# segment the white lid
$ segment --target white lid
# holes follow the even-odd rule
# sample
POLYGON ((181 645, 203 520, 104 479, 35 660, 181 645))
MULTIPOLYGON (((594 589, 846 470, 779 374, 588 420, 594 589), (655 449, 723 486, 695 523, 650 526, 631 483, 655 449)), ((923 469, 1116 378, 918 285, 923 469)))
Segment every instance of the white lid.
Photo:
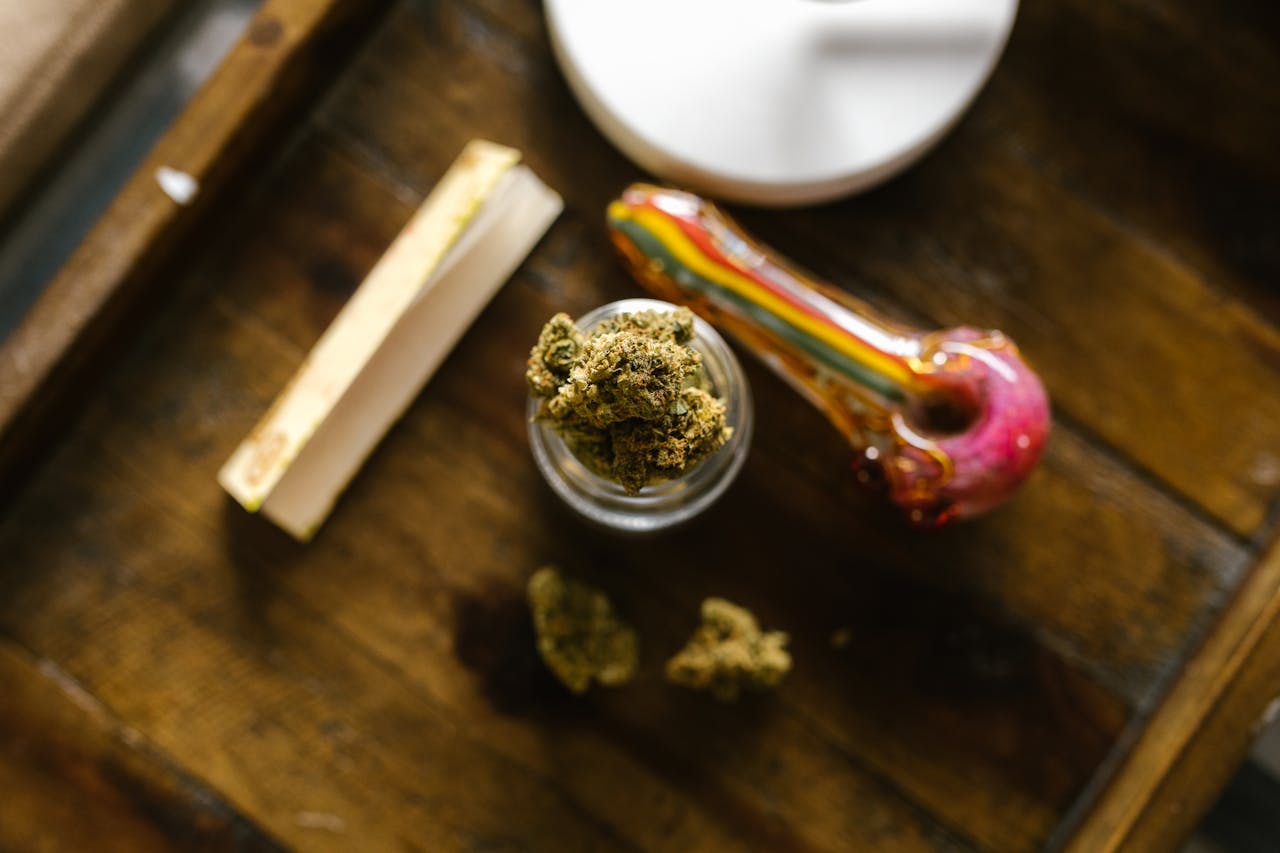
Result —
POLYGON ((860 0, 846 4, 805 0, 544 0, 555 54, 574 92, 593 121, 628 156, 663 179, 727 200, 776 205, 814 203, 866 189, 904 169, 938 141, 966 108, 994 68, 1013 23, 1018 0, 860 0))

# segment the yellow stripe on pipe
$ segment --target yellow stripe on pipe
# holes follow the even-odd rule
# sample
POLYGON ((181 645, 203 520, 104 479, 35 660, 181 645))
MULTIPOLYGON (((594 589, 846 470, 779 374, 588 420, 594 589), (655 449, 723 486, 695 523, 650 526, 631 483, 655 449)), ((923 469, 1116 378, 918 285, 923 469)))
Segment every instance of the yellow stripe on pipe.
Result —
POLYGON ((627 208, 625 213, 611 204, 610 215, 619 219, 631 218, 657 236, 673 255, 692 271, 776 315, 798 329, 821 341, 849 358, 905 387, 918 386, 917 377, 901 362, 863 343, 857 338, 796 308, 749 278, 718 264, 704 255, 698 246, 689 239, 677 225, 655 211, 645 208, 627 208))

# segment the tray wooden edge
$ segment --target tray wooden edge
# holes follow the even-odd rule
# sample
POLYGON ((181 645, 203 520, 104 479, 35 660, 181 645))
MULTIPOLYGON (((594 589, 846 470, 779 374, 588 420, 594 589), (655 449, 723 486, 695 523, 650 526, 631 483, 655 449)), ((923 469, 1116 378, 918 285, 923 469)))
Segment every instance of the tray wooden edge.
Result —
POLYGON ((1175 849, 1189 836, 1244 759, 1260 729, 1275 712, 1280 701, 1280 535, 1271 541, 1204 641, 1145 724, 1114 773, 1063 846, 1071 853, 1096 853, 1102 851, 1175 849))
POLYGON ((291 121, 323 88, 323 83, 346 64, 335 60, 354 50, 389 5, 388 0, 266 0, 231 51, 141 163, 88 234, 9 337, 0 343, 0 483, 0 506, 13 497, 77 412, 74 390, 101 373, 111 360, 111 343, 149 295, 159 295, 160 271, 197 232, 197 227, 243 174, 270 158, 260 156, 272 140, 288 135, 291 121), (165 193, 156 177, 161 167, 189 175, 198 191, 185 204, 165 193))

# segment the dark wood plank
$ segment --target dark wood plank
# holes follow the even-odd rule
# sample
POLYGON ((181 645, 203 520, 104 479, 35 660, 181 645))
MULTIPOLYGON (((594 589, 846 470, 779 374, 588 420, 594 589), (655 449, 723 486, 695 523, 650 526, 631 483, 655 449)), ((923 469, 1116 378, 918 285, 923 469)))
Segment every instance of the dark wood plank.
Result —
MULTIPOLYGON (((660 689, 653 669, 635 690, 578 702, 554 685, 536 662, 518 596, 523 564, 497 575, 511 532, 502 530, 485 550, 478 540, 413 535, 428 513, 388 514, 382 535, 357 546, 334 539, 327 550, 303 551, 229 504, 215 486, 173 489, 174 447, 143 462, 121 433, 100 434, 92 412, 80 441, 61 452, 0 533, 19 570, 5 575, 0 624, 64 665, 155 743, 201 772, 235 805, 291 844, 428 849, 629 849, 744 849, 762 840, 779 849, 955 846, 926 818, 796 719, 767 705, 741 716, 660 689), (299 814, 332 814, 343 831, 334 839, 299 825, 299 814), (303 586, 324 588, 324 600, 347 603, 322 610, 297 593, 303 586), (55 531, 76 530, 76 546, 62 549, 55 531), (376 631, 394 631, 395 645, 371 643, 376 631), (65 628, 72 623, 100 641, 90 644, 65 628), (85 548, 101 571, 83 572, 85 548), (755 739, 768 731, 767 751, 755 739), (377 608, 379 628, 366 618, 377 608)), ((261 341, 226 315, 203 316, 166 337, 171 346, 148 350, 134 362, 170 365, 188 377, 191 407, 167 412, 181 422, 206 420, 219 394, 269 396, 287 372, 283 365, 262 378, 225 372, 253 362, 234 349, 213 355, 236 341, 261 353, 261 341), (187 357, 203 362, 210 371, 197 379, 187 357)), ((453 499, 458 511, 472 515, 493 496, 471 489, 453 499)), ((436 458, 428 482, 447 483, 470 471, 436 458)), ((457 528, 458 515, 439 518, 457 528)), ((195 447, 208 438, 192 431, 195 447)))
MULTIPOLYGON (((762 433, 742 485, 701 528, 671 540, 633 546, 623 558, 549 502, 523 445, 522 366, 526 347, 544 316, 561 305, 587 307, 627 290, 600 233, 570 216, 497 299, 356 484, 312 549, 299 550, 229 506, 211 477, 412 208, 408 189, 368 174, 369 159, 315 139, 301 144, 194 273, 176 304, 91 405, 83 425, 30 499, 17 507, 0 545, 48 577, 10 577, 1 622, 152 723, 152 737, 216 782, 240 808, 288 840, 290 816, 234 775, 219 775, 210 747, 231 737, 222 723, 174 728, 154 719, 154 692, 176 675, 167 669, 151 674, 144 651, 162 639, 264 680, 264 650, 237 638, 249 625, 298 654, 323 640, 324 678, 341 680, 335 703, 363 690, 474 744, 490 744, 539 779, 561 778, 564 762, 537 745, 552 731, 579 771, 562 781, 581 810, 643 847, 736 838, 728 828, 742 823, 782 843, 832 849, 898 838, 904 850, 968 840, 993 849, 1031 849, 1041 844, 1111 750, 1130 715, 1154 694, 1243 568, 1244 552, 1068 431, 1027 493, 1007 512, 932 540, 904 539, 830 463, 845 452, 817 416, 791 404, 790 392, 754 368, 762 433), (613 588, 656 649, 677 647, 701 596, 715 592, 753 604, 770 622, 792 629, 803 666, 782 696, 740 722, 656 685, 656 651, 644 686, 576 709, 531 677, 530 651, 497 652, 523 631, 510 606, 526 573, 544 559, 557 559, 613 588), (133 585, 114 593, 85 577, 51 531, 71 526, 106 564, 131 564, 133 585), (101 659, 60 639, 54 626, 85 619, 82 600, 114 600, 95 625, 128 653, 101 659), (622 790, 651 790, 658 803, 687 802, 674 836, 656 835, 622 790), (156 596, 175 611, 154 626, 114 623, 156 596), (799 540, 807 554, 801 583, 779 584, 799 540), (831 629, 852 625, 854 649, 837 654, 826 646, 831 629), (195 618, 200 638, 172 639, 179 619, 195 618), (128 532, 146 523, 147 545, 139 550, 128 532), (1125 576, 1110 570, 1122 557, 1135 567, 1125 576), (770 746, 741 754, 747 737, 770 746), (291 615, 271 629, 278 608, 291 615)), ((299 711, 278 724, 268 760, 282 773, 297 765, 318 724, 299 711)), ((280 702, 247 685, 218 693, 207 714, 242 719, 280 702)), ((426 758, 444 745, 399 727, 397 750, 426 758)), ((385 744, 376 746, 352 784, 376 785, 385 744)), ((352 725, 372 734, 380 718, 360 703, 352 725)), ((401 784, 415 797, 436 789, 435 773, 401 784)), ((571 836, 589 843, 595 826, 562 817, 571 836)), ((304 679, 292 659, 271 681, 304 679)), ((183 679, 207 693, 202 669, 183 679)), ((475 799, 491 782, 478 770, 475 799)), ((338 815, 363 808, 348 798, 338 815)), ((465 818, 485 826, 483 809, 465 818)))
MULTIPOLYGON (((545 171, 559 175, 560 184, 578 205, 584 232, 589 237, 594 231, 594 220, 611 187, 620 186, 628 177, 628 167, 609 151, 586 140, 573 146, 573 163, 556 153, 557 137, 578 133, 588 138, 590 132, 582 128, 572 106, 553 106, 559 97, 543 77, 554 78, 554 72, 519 54, 525 42, 508 37, 487 18, 458 10, 451 16, 442 8, 434 7, 436 11, 425 15, 423 26, 415 29, 412 18, 390 27, 370 49, 369 61, 358 65, 352 72, 353 83, 329 105, 324 122, 345 135, 356 137, 359 150, 371 152, 393 178, 416 189, 428 188, 441 163, 459 143, 449 137, 449 124, 442 120, 434 123, 429 133, 411 115, 389 108, 393 99, 428 99, 438 95, 445 103, 439 105, 436 115, 457 112, 468 130, 477 124, 516 136, 522 144, 530 145, 530 157, 545 171), (505 109, 482 110, 467 102, 468 96, 457 83, 435 86, 427 56, 445 59, 439 67, 459 68, 459 79, 472 79, 476 76, 507 69, 502 86, 494 84, 493 88, 513 92, 505 109), (498 71, 485 72, 496 65, 480 56, 466 54, 453 40, 478 30, 483 33, 491 50, 504 56, 498 71), (390 68, 413 65, 412 71, 393 72, 390 68), (361 121, 347 120, 357 111, 361 121), (385 97, 385 106, 376 102, 385 97), (509 70, 518 66, 518 73, 509 70), (454 104, 461 99, 463 106, 454 104)), ((898 268, 896 283, 903 287, 912 286, 923 301, 956 300, 956 307, 948 309, 954 321, 969 314, 996 324, 1017 325, 1005 314, 1018 311, 1012 292, 1002 308, 972 292, 957 288, 943 290, 913 283, 917 277, 908 270, 909 254, 906 248, 895 248, 890 241, 893 232, 884 227, 879 243, 866 253, 870 257, 887 257, 883 265, 898 268)), ((806 214, 792 230, 792 243, 803 230, 808 244, 829 248, 828 244, 841 244, 840 233, 862 233, 877 226, 872 222, 859 222, 856 228, 831 228, 828 218, 842 216, 843 207, 806 214)), ((573 280, 601 279, 609 285, 601 294, 610 297, 633 292, 606 259, 574 276, 558 276, 551 270, 543 276, 548 281, 566 278, 573 280)), ((1052 332, 1048 335, 1033 335, 1029 348, 1039 345, 1060 351, 1062 380, 1053 387, 1070 387, 1079 377, 1079 368, 1071 364, 1072 351, 1063 351, 1052 332), (1070 382, 1064 377, 1073 374, 1070 382)), ((1047 589, 1036 616, 1050 621, 1061 618, 1063 595, 1070 601, 1073 597, 1071 590, 1047 589)), ((1124 611, 1098 610, 1095 599, 1078 611, 1087 619, 1097 616, 1097 630, 1088 633, 1100 638, 1104 624, 1115 626, 1124 624, 1124 611)), ((1187 444, 1199 440, 1197 430, 1160 430, 1152 438, 1187 444)), ((1226 336, 1226 330, 1202 330, 1198 334, 1201 345, 1196 351, 1213 350, 1217 341, 1226 336)), ((1139 253, 1127 263, 1141 270, 1141 262, 1156 263, 1155 273, 1146 273, 1149 281, 1166 268, 1150 255, 1139 253)), ((1270 423, 1254 416, 1257 407, 1238 407, 1256 427, 1264 432, 1271 430, 1280 419, 1270 423)), ((287 324, 300 307, 295 304, 273 312, 269 319, 273 324, 287 324)), ((1220 471, 1207 471, 1203 485, 1206 489, 1232 475, 1235 469, 1224 468, 1220 471)), ((1195 321, 1196 312, 1188 308, 1176 312, 1178 324, 1186 329, 1195 321)), ((1250 443, 1229 441, 1214 451, 1219 459, 1223 453, 1235 453, 1250 443)), ((1121 364, 1119 359, 1105 360, 1099 354, 1093 362, 1114 373, 1113 363, 1121 364)), ((1145 391, 1140 395, 1149 402, 1148 409, 1163 398, 1155 391, 1145 391)), ((1101 318, 1113 310, 1104 304, 1089 309, 1101 318)), ((565 289, 574 286, 561 284, 557 295, 563 298, 580 295, 565 289)), ((784 224, 784 217, 754 217, 764 223, 784 224)), ((1052 510, 1036 521, 1041 526, 1054 523, 1052 510)), ((962 187, 951 186, 952 195, 961 199, 969 197, 962 187)), ((1087 329, 1097 325, 1092 317, 1079 317, 1079 323, 1087 329)), ((1108 320, 1117 335, 1123 334, 1120 320, 1108 320)), ((1116 407, 1132 416, 1136 403, 1116 407)), ((1166 365, 1165 372, 1177 374, 1182 365, 1166 365)), ((1100 569, 1089 577, 1105 578, 1112 573, 1100 569)), ((813 466, 816 471, 831 471, 830 465, 819 463, 813 466)), ((1208 415, 1209 409, 1196 403, 1200 418, 1208 415)), ((1057 192, 1050 200, 1059 207, 1064 201, 1057 192)), ((511 16, 504 19, 504 26, 519 15, 518 10, 511 10, 511 16)), ((1090 466, 1082 465, 1071 469, 1073 477, 1090 466)), ((1021 174, 1009 184, 1017 185, 1029 176, 1021 174)), ((1131 303, 1131 313, 1141 314, 1142 307, 1131 303)), ((578 305, 588 307, 591 300, 583 299, 578 305)), ((1177 329, 1160 331, 1173 337, 1177 329)), ((829 479, 838 479, 839 471, 827 475, 829 479)), ((1135 377, 1152 374, 1133 370, 1135 377)), ((1195 548, 1194 542, 1188 539, 1184 547, 1195 548)), ((1058 257, 1069 249, 1063 248, 1053 253, 1058 257)), ((1169 458, 1180 455, 1166 448, 1169 458)), ((1076 224, 1082 228, 1089 226, 1088 220, 1076 224)), ((1082 400, 1088 397, 1084 392, 1075 392, 1082 400)), ((1113 641, 1112 646, 1123 648, 1125 644, 1113 641)), ((1101 412, 1101 404, 1088 403, 1101 412)), ((1035 290, 1029 288, 1028 298, 1034 297, 1035 290)), ((1069 285, 1064 281, 1061 290, 1066 291, 1069 285)), ((1039 181, 1048 191, 1054 188, 1039 181)), ((1116 600, 1127 602, 1126 598, 1120 595, 1116 600)), ((1097 657, 1105 651, 1097 647, 1097 657)), ((314 329, 302 335, 314 335, 314 329)), ((1262 411, 1269 410, 1264 401, 1262 411)), ((536 30, 536 21, 529 26, 536 30)), ((1240 564, 1235 563, 1237 576, 1240 564)))
POLYGON ((985 97, 984 122, 1008 149, 1084 199, 1140 239, 1193 268, 1207 283, 1247 299, 1274 324, 1280 320, 1280 292, 1273 286, 1280 273, 1280 257, 1275 244, 1280 171, 1274 152, 1280 143, 1280 49, 1278 8, 1265 0, 1231 0, 1215 3, 1161 3, 1138 0, 1104 3, 1070 0, 1066 2, 1024 4, 1008 51, 985 97))
POLYGON ((23 194, 29 192, 85 119, 122 74, 133 57, 162 24, 173 17, 178 4, 172 0, 52 0, 43 4, 39 16, 13 3, 0 12, 8 41, 4 69, 0 74, 0 111, 6 118, 0 137, 0 222, 8 223, 23 194))
MULTIPOLYGON (((1073 438, 1057 443, 1042 480, 1010 509, 1007 524, 976 524, 963 535, 904 545, 879 516, 870 518, 842 472, 829 463, 843 451, 816 418, 788 404, 789 392, 753 371, 762 413, 799 415, 781 421, 762 419, 760 441, 747 475, 767 464, 756 488, 793 495, 816 493, 803 507, 823 524, 798 527, 814 562, 887 561, 891 573, 914 576, 929 587, 977 593, 1139 705, 1154 695, 1196 633, 1210 620, 1245 561, 1242 552, 1073 438), (1119 554, 1133 559, 1134 570, 1122 577, 1109 570, 1119 554), (1018 530, 1062 531, 1028 543, 1018 530), (1099 515, 1100 498, 1115 509, 1110 521, 1099 515), (1140 534, 1134 526, 1138 517, 1153 528, 1140 534), (850 540, 862 543, 857 558, 848 550, 850 540), (938 565, 948 565, 947 578, 937 576, 938 565), (785 436, 806 435, 804 442, 786 441, 785 436), (790 450, 796 446, 812 449, 807 455, 790 450)), ((302 216, 270 215, 266 257, 213 273, 216 280, 236 282, 222 293, 254 311, 267 327, 292 339, 299 357, 361 275, 359 264, 335 258, 369 256, 409 211, 396 211, 391 189, 376 192, 353 164, 303 147, 294 175, 274 194, 296 200, 302 216), (323 294, 317 311, 314 258, 298 269, 291 260, 305 255, 305 243, 316 233, 326 234, 325 283, 339 292, 323 294), (358 237, 367 216, 385 236, 358 237), (269 270, 271 289, 258 270, 269 270)), ((490 463, 488 480, 473 470, 466 479, 477 495, 502 490, 512 474, 506 466, 529 466, 522 458, 521 424, 509 416, 518 406, 523 345, 518 338, 496 354, 470 340, 512 341, 505 328, 483 325, 465 342, 454 363, 491 366, 486 375, 505 377, 507 411, 467 387, 479 374, 447 368, 427 394, 464 416, 433 433, 428 447, 442 448, 467 430, 468 413, 475 423, 508 424, 517 452, 490 463)), ((526 285, 542 294, 550 282, 558 283, 554 299, 591 305, 608 299, 619 278, 599 238, 593 251, 566 251, 566 243, 581 244, 581 223, 568 222, 549 242, 492 310, 527 324, 526 341, 537 331, 538 308, 510 306, 526 285), (603 290, 597 297, 578 292, 594 285, 603 290)), ((855 738, 857 750, 872 742, 884 750, 876 757, 902 777, 911 759, 893 753, 894 712, 889 710, 855 738)), ((941 754, 956 737, 945 719, 927 718, 908 737, 916 745, 938 739, 941 754)), ((837 602, 856 623, 849 591, 814 596, 820 581, 800 585, 811 611, 816 599, 837 602)), ((956 800, 949 787, 928 791, 924 801, 946 812, 948 802, 972 816, 974 803, 956 800)), ((973 775, 989 756, 956 755, 952 773, 973 775)), ((766 560, 769 543, 752 541, 736 562, 766 560)), ((985 726, 1008 732, 1001 724, 963 720, 959 728, 978 741, 985 726)), ((744 569, 736 564, 732 572, 716 574, 707 591, 732 585, 744 569)), ((478 439, 472 453, 478 460, 496 453, 488 438, 478 439)), ((747 518, 779 515, 777 506, 739 510, 747 518)), ((865 579, 876 605, 894 596, 865 579)), ((1078 741, 1073 753, 1097 756, 1106 745, 1085 748, 1078 741)), ((505 529, 506 524, 486 520, 485 529, 505 529)), ((712 543, 743 534, 709 535, 712 543)), ((887 685, 874 682, 866 686, 883 693, 887 685)), ((380 488, 393 473, 378 472, 380 488)))
POLYGON ((357 44, 363 26, 383 4, 346 0, 270 0, 258 12, 238 45, 194 98, 182 117, 158 143, 22 322, 0 345, 0 477, 15 480, 30 472, 77 404, 77 383, 88 382, 111 357, 113 337, 154 296, 164 263, 173 258, 194 227, 216 208, 222 190, 254 165, 254 157, 285 132, 312 90, 339 67, 332 61, 357 44), (183 205, 162 192, 155 175, 161 166, 184 172, 196 181, 196 196, 183 205))
POLYGON ((1263 722, 1265 711, 1280 699, 1280 542, 1274 542, 1240 590, 1234 604, 1184 671, 1106 792, 1073 839, 1071 849, 1082 853, 1103 850, 1170 849, 1190 834, 1245 755, 1263 722))
MULTIPOLYGON (((75 585, 70 595, 50 595, 45 587, 13 591, 20 577, 8 576, 5 616, 25 642, 35 641, 163 751, 182 756, 238 807, 292 846, 322 849, 471 849, 513 849, 525 838, 563 839, 567 850, 625 847, 612 828, 578 806, 554 777, 528 767, 485 745, 463 721, 443 717, 430 699, 409 688, 384 663, 360 654, 325 618, 284 601, 259 598, 245 609, 253 566, 237 571, 226 556, 204 549, 202 532, 170 517, 108 464, 76 464, 92 470, 95 485, 121 481, 123 494, 93 496, 84 492, 35 495, 41 518, 79 518, 80 528, 97 527, 99 535, 84 538, 106 570, 92 576, 35 548, 6 551, 75 585), (65 628, 73 623, 110 642, 86 643, 65 628), (144 534, 152 543, 145 556, 134 555, 128 541, 144 534), (125 580, 117 567, 121 556, 130 559, 125 580), (86 516, 72 501, 94 510, 86 516)), ((530 739, 527 748, 561 754, 557 743, 530 739)), ((652 792, 640 786, 633 794, 649 797, 652 792)))
MULTIPOLYGON (((766 240, 890 312, 938 326, 965 323, 1003 328, 1014 336, 1046 379, 1055 405, 1066 415, 1246 537, 1257 534, 1280 490, 1280 395, 1265 392, 1280 385, 1280 334, 1242 303, 1215 290, 1197 273, 1037 170, 1012 151, 1005 125, 1022 122, 1015 105, 987 97, 948 142, 902 179, 869 195, 817 210, 747 214, 745 220, 766 240)), ((339 94, 327 105, 325 122, 381 157, 400 182, 416 187, 429 186, 440 152, 458 148, 461 134, 487 134, 528 150, 535 164, 589 223, 612 195, 638 174, 593 131, 558 80, 535 6, 489 0, 485 3, 408 3, 353 68, 339 94)))
MULTIPOLYGON (((1246 568, 1247 552, 1145 486, 1117 464, 1065 430, 1051 448, 1046 467, 1016 504, 986 521, 934 537, 908 539, 857 492, 843 463, 849 454, 826 426, 755 365, 749 365, 761 412, 756 457, 771 465, 770 477, 783 477, 830 497, 809 507, 834 532, 855 524, 866 554, 924 582, 974 592, 1073 658, 1136 705, 1149 698, 1171 671, 1170 660, 1206 622, 1246 568), (1123 575, 1110 570, 1114 553, 1133 557, 1133 567, 1123 575), (1047 531, 1038 539, 1025 537, 1025 530, 1047 531), (942 578, 934 566, 952 567, 942 578)), ((417 190, 370 179, 361 152, 336 152, 322 139, 304 143, 270 192, 287 201, 261 215, 262 245, 206 275, 225 298, 251 313, 302 356, 412 209, 396 195, 417 190), (317 234, 324 235, 323 248, 309 251, 317 234)), ((506 423, 511 431, 501 436, 514 450, 501 463, 526 468, 521 423, 509 414, 517 408, 524 351, 544 316, 560 308, 579 311, 635 292, 609 250, 599 226, 570 215, 553 232, 503 299, 504 319, 466 338, 454 361, 489 373, 446 372, 428 392, 486 424, 506 423), (466 381, 476 375, 502 376, 506 405, 467 390, 466 381), (501 351, 474 344, 485 335, 501 351)), ((432 162, 442 172, 451 155, 437 154, 432 162)))
POLYGON ((0 638, 0 799, 4 803, 0 829, 0 849, 32 851, 93 850, 144 853, 148 851, 228 850, 263 851, 280 849, 262 831, 229 808, 216 793, 167 762, 138 731, 128 725, 49 659, 38 660, 9 640, 0 638))

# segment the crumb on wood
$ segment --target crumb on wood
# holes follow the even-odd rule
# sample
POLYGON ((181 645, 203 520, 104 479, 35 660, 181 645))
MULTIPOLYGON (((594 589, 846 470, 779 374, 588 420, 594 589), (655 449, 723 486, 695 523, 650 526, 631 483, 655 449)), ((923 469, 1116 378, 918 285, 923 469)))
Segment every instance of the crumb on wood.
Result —
POLYGON ((706 690, 719 699, 729 701, 736 699, 744 688, 756 690, 776 687, 791 668, 792 661, 787 649, 788 635, 779 631, 762 631, 755 616, 744 608, 720 598, 707 598, 701 606, 702 622, 684 648, 667 662, 666 678, 673 683, 692 688, 706 690))

